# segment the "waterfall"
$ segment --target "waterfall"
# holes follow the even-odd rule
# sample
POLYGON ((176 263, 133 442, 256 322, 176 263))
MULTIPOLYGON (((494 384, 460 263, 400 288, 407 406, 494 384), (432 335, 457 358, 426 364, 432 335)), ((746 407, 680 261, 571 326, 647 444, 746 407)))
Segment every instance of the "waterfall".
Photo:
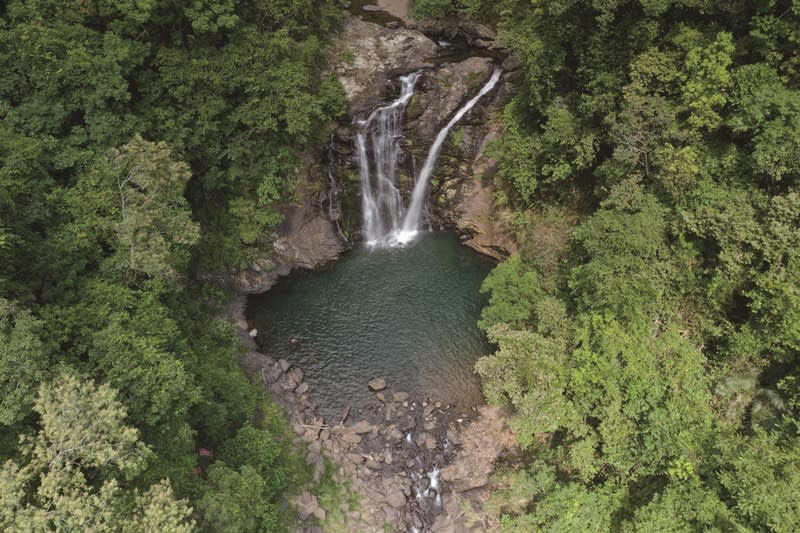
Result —
POLYGON ((365 120, 356 122, 360 127, 356 137, 356 141, 362 190, 363 229, 367 245, 390 245, 404 244, 412 240, 420 229, 423 207, 429 182, 442 146, 450 129, 487 93, 493 89, 503 72, 498 67, 477 94, 461 107, 436 137, 414 186, 410 206, 406 212, 397 184, 397 161, 400 155, 400 140, 402 136, 402 116, 408 102, 413 95, 419 73, 414 73, 400 78, 402 86, 400 96, 389 105, 377 108, 365 120))
POLYGON ((400 78, 402 86, 400 96, 389 105, 374 110, 365 120, 358 123, 360 130, 357 135, 356 141, 362 190, 362 203, 364 234, 368 244, 373 245, 384 243, 399 229, 404 211, 403 203, 397 184, 397 163, 400 153, 399 141, 402 136, 401 120, 406 105, 412 96, 420 73, 414 73, 400 78), (371 152, 372 161, 368 158, 371 152))
POLYGON ((414 238, 419 230, 421 222, 422 209, 425 199, 429 181, 434 169, 440 150, 449 131, 478 101, 484 95, 494 88, 502 73, 502 69, 496 68, 489 79, 475 96, 462 107, 439 133, 430 149, 413 191, 411 203, 404 220, 402 229, 397 238, 401 242, 407 242, 414 238))

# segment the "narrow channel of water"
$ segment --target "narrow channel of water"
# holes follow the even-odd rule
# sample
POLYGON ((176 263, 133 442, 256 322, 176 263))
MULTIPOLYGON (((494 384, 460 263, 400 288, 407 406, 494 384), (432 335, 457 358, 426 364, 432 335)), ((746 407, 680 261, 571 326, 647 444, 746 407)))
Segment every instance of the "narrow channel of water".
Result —
POLYGON ((406 391, 419 398, 427 397, 468 408, 481 403, 482 397, 473 366, 478 357, 489 353, 489 344, 476 326, 485 299, 479 295, 479 287, 492 265, 488 260, 458 243, 454 234, 426 233, 407 247, 380 249, 364 247, 354 250, 328 270, 320 272, 299 271, 282 280, 266 294, 251 297, 248 304, 248 319, 259 331, 258 341, 264 351, 276 358, 283 358, 301 367, 311 388, 311 400, 317 403, 319 413, 329 420, 336 418, 347 405, 356 410, 374 401, 366 382, 375 377, 385 378, 390 391, 406 391))

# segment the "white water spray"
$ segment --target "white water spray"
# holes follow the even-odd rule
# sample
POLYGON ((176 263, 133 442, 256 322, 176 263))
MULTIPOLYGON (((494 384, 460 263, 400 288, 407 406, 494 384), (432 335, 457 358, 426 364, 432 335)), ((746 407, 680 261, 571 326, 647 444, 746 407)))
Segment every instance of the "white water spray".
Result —
POLYGON ((367 243, 371 245, 379 244, 399 228, 404 210, 401 196, 397 184, 397 163, 400 153, 399 139, 403 136, 401 120, 405 107, 412 96, 420 73, 413 73, 400 78, 402 86, 400 96, 389 105, 377 108, 363 121, 358 122, 360 129, 356 138, 356 146, 359 158, 359 166, 362 190, 362 204, 364 232, 367 243), (368 158, 371 152, 372 161, 368 158))
POLYGON ((496 68, 489 79, 475 96, 462 107, 439 133, 430 149, 413 191, 411 203, 405 217, 402 228, 397 236, 397 240, 402 243, 412 240, 418 232, 421 224, 422 209, 426 196, 429 181, 433 173, 439 153, 449 131, 478 101, 482 97, 494 88, 502 73, 502 69, 496 68))

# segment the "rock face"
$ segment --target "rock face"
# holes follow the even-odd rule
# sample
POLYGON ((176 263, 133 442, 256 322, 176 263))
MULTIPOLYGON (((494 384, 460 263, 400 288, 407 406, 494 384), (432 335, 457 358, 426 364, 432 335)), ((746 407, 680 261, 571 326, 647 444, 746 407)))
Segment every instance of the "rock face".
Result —
MULTIPOLYGON (((397 95, 397 77, 413 71, 421 71, 415 94, 407 106, 402 144, 404 156, 399 162, 399 187, 406 197, 435 137, 461 106, 472 97, 489 78, 494 68, 507 58, 503 53, 485 50, 494 48, 495 32, 485 25, 454 20, 428 21, 417 25, 418 29, 392 29, 351 18, 346 21, 338 49, 339 61, 335 71, 347 92, 353 124, 341 127, 337 132, 338 174, 344 183, 350 175, 349 194, 353 208, 358 205, 357 164, 352 142, 359 118, 363 119, 379 104, 389 101, 397 95), (464 58, 464 52, 441 46, 424 33, 444 39, 457 39, 463 46, 473 46, 481 55, 464 58)), ((499 117, 514 91, 513 74, 505 74, 497 89, 489 93, 451 130, 440 155, 431 183, 431 226, 437 229, 452 229, 461 233, 465 244, 498 260, 506 258, 516 250, 511 234, 504 229, 505 213, 493 203, 495 163, 484 155, 487 143, 500 134, 499 117)))
POLYGON ((257 259, 250 264, 248 268, 227 273, 213 275, 209 277, 240 294, 254 294, 266 292, 275 284, 279 277, 288 275, 293 268, 313 269, 338 258, 346 250, 346 246, 340 237, 333 222, 309 203, 283 207, 284 220, 273 236, 273 245, 274 251, 269 257, 257 259))
POLYGON ((420 148, 426 148, 433 140, 438 132, 450 119, 460 106, 479 90, 481 85, 488 79, 493 69, 492 59, 487 57, 472 57, 457 63, 446 63, 425 78, 419 93, 412 101, 408 109, 408 117, 407 130, 413 138, 421 144, 420 148))
POLYGON ((381 100, 386 84, 395 76, 433 66, 427 61, 435 55, 437 47, 435 43, 419 32, 402 28, 396 29, 387 28, 352 17, 346 17, 343 32, 337 47, 339 62, 334 69, 345 90, 352 115, 369 108, 381 100))

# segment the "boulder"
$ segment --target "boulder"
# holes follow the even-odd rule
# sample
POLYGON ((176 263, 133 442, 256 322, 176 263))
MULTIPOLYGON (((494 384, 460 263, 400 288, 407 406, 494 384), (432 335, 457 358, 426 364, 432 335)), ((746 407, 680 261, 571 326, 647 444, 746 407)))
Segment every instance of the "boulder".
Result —
POLYGON ((357 434, 362 435, 368 433, 372 431, 374 427, 370 423, 365 420, 362 420, 357 423, 349 427, 349 430, 357 434))
POLYGON ((361 436, 353 432, 347 432, 342 435, 341 440, 350 445, 359 444, 363 438, 361 436))
POLYGON ((496 32, 490 27, 484 24, 470 21, 462 21, 459 25, 460 29, 468 36, 477 39, 492 41, 494 41, 496 37, 496 32))
POLYGON ((401 489, 396 488, 387 492, 386 497, 386 502, 392 507, 396 509, 401 509, 405 506, 406 502, 406 497, 403 493, 401 489))
POLYGON ((348 453, 347 456, 348 461, 355 464, 360 464, 364 462, 364 458, 361 454, 355 453, 348 453))
POLYGON ((374 378, 367 383, 371 391, 376 392, 383 390, 388 386, 385 380, 381 378, 374 378))
POLYGON ((304 492, 296 497, 292 502, 297 510, 299 516, 301 520, 305 520, 316 513, 320 508, 318 503, 316 497, 307 492, 304 492))
POLYGON ((409 394, 405 392, 394 392, 392 397, 395 402, 401 403, 407 401, 409 398, 409 394))

